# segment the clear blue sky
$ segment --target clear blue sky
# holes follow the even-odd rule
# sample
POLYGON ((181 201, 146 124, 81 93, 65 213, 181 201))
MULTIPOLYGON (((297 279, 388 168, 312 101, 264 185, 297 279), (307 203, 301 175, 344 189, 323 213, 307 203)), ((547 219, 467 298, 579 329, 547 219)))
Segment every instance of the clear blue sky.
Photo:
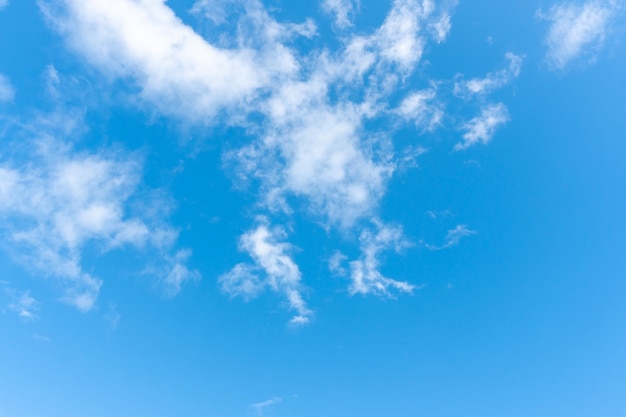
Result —
POLYGON ((626 3, 622 0, 527 1, 341 0, 290 2, 282 0, 0 0, 0 417, 248 417, 626 417, 626 99, 626 3))

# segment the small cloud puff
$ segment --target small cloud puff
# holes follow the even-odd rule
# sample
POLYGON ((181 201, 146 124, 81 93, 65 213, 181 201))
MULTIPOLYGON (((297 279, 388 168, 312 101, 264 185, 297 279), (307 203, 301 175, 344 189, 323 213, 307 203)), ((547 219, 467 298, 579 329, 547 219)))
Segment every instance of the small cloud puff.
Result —
POLYGON ((457 151, 464 150, 478 143, 485 144, 489 142, 499 127, 507 123, 511 119, 505 104, 499 103, 484 106, 481 110, 480 114, 469 121, 462 127, 465 132, 463 136, 464 141, 455 145, 454 150, 457 151))
POLYGON ((591 0, 580 4, 565 2, 554 6, 547 12, 538 11, 537 16, 551 23, 544 41, 547 47, 546 60, 553 69, 562 70, 578 59, 581 58, 593 61, 604 43, 611 24, 613 20, 621 9, 621 3, 616 0, 591 0))
MULTIPOLYGON (((0 74, 0 103, 7 103, 13 101, 15 94, 15 90, 10 81, 4 74, 0 74)), ((0 2, 0 8, 3 6, 0 2)))

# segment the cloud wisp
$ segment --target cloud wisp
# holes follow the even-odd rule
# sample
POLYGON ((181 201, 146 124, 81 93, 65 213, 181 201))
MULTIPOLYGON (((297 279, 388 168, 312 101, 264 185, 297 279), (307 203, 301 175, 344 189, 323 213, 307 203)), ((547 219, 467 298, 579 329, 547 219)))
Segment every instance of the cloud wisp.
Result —
MULTIPOLYGON (((66 120, 72 116, 65 115, 51 117, 30 123, 26 132, 14 133, 27 136, 26 145, 22 142, 20 151, 5 153, 0 161, 0 215, 3 244, 14 257, 27 268, 59 281, 64 289, 62 300, 86 312, 94 307, 103 280, 84 270, 81 260, 83 251, 95 245, 101 253, 128 247, 151 248, 165 257, 174 246, 178 232, 161 218, 130 214, 129 203, 139 188, 141 177, 141 161, 136 156, 112 149, 104 149, 97 152, 78 152, 69 142, 58 136, 58 124, 69 126, 77 124, 76 120, 66 120)), ((170 264, 163 266, 160 273, 168 276, 170 264)), ((187 269, 181 263, 179 268, 187 269)))
POLYGON ((590 0, 581 4, 566 2, 555 5, 546 12, 538 11, 537 15, 542 19, 549 21, 550 25, 545 40, 547 49, 546 60, 551 67, 556 70, 564 70, 574 62, 581 59, 593 61, 604 44, 607 35, 613 21, 621 10, 623 6, 619 0, 590 0))
POLYGON ((438 246, 429 244, 425 244, 425 247, 430 250, 441 250, 450 248, 456 246, 460 243, 462 239, 476 234, 476 232, 470 229, 465 225, 457 225, 455 228, 448 231, 444 243, 440 246, 438 246))
POLYGON ((256 414, 259 416, 263 416, 265 411, 277 405, 282 403, 283 399, 280 397, 273 397, 273 398, 257 403, 251 404, 250 407, 255 410, 256 414))
MULTIPOLYGON (((7 103, 13 101, 15 94, 15 90, 10 81, 4 74, 0 74, 0 103, 7 103)), ((0 7, 1 9, 1 4, 0 7)))
POLYGON ((510 121, 510 115, 505 105, 500 103, 485 106, 481 110, 480 114, 464 124, 463 129, 465 132, 463 135, 463 141, 454 146, 455 151, 464 150, 476 144, 486 144, 491 140, 498 128, 510 121))
POLYGON ((39 318, 38 313, 41 304, 33 297, 31 295, 29 290, 21 291, 10 287, 4 283, 0 282, 0 287, 3 287, 5 295, 9 300, 7 305, 8 310, 18 315, 21 319, 29 321, 35 320, 39 318))

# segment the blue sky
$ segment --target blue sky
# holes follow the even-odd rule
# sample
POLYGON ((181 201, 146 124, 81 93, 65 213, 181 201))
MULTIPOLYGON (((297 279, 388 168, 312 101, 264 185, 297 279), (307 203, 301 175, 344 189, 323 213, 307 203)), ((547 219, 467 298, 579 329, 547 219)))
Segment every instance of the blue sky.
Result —
POLYGON ((282 0, 0 0, 0 301, 0 417, 200 416, 207 417, 409 416, 450 417, 626 417, 626 257, 626 146, 625 55, 626 3, 620 0, 539 1, 329 0, 290 3, 282 0))

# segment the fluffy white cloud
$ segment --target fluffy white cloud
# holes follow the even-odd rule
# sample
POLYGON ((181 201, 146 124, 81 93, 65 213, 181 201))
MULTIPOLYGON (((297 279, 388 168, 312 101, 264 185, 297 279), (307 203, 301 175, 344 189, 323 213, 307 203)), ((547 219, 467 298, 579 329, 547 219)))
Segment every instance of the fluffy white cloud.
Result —
POLYGON ((290 309, 297 313, 291 320, 292 325, 302 325, 308 323, 313 313, 307 306, 302 295, 301 273, 297 265, 292 258, 291 253, 293 249, 291 245, 285 242, 286 234, 282 228, 276 227, 271 228, 266 219, 261 218, 257 227, 244 234, 239 241, 241 250, 247 252, 255 264, 238 264, 229 272, 219 278, 223 291, 232 296, 239 296, 245 299, 249 299, 254 297, 266 288, 283 295, 286 299, 290 309))
POLYGON ((42 3, 42 9, 60 32, 64 34, 73 48, 109 77, 132 80, 144 102, 148 103, 163 114, 199 123, 208 123, 220 110, 244 107, 270 86, 279 83, 279 78, 298 71, 298 65, 291 53, 278 42, 273 42, 284 36, 280 27, 265 21, 256 22, 264 28, 256 39, 271 41, 266 48, 260 50, 244 45, 235 49, 220 48, 207 42, 179 19, 163 0, 140 1, 120 0, 95 0, 87 2, 80 0, 64 0, 64 8, 56 8, 47 3, 42 3))
POLYGON ((490 141, 498 128, 510 120, 509 113, 505 105, 500 103, 485 106, 481 110, 480 114, 465 124, 463 128, 466 132, 463 136, 464 141, 456 145, 454 149, 458 151, 466 149, 478 143, 486 144, 490 141))
POLYGON ((385 251, 393 250, 398 252, 412 245, 404 238, 402 228, 389 226, 376 222, 376 231, 365 230, 361 233, 360 240, 362 254, 360 259, 350 262, 351 278, 352 282, 349 289, 351 294, 372 294, 384 296, 391 296, 394 291, 405 293, 410 293, 414 291, 416 287, 404 281, 399 281, 383 276, 379 270, 381 262, 381 253, 385 251))
POLYGON ((454 94, 465 99, 475 96, 483 96, 492 92, 508 84, 519 76, 523 59, 521 56, 509 52, 505 54, 508 64, 507 68, 494 72, 489 73, 485 78, 475 78, 468 80, 459 79, 455 82, 454 89, 454 94))
MULTIPOLYGON (((14 98, 15 94, 15 90, 10 81, 4 74, 0 74, 0 103, 5 102, 11 102, 14 98)), ((0 6, 1 8, 1 3, 0 6)))
POLYGON ((621 9, 620 2, 609 0, 591 0, 580 4, 565 2, 554 6, 546 13, 538 12, 538 16, 551 22, 545 41, 548 49, 546 58, 548 63, 554 68, 560 70, 564 69, 572 62, 580 58, 593 59, 598 51, 603 45, 612 20, 621 9))
POLYGON ((437 92, 435 88, 431 88, 412 93, 403 100, 397 111, 404 119, 411 121, 418 127, 426 131, 432 131, 441 125, 444 116, 443 105, 436 101, 436 96, 437 92))
MULTIPOLYGON (((128 202, 138 189, 141 177, 141 166, 138 158, 118 151, 106 150, 94 153, 78 152, 61 139, 50 135, 50 124, 55 124, 54 117, 31 125, 29 129, 37 132, 37 138, 29 142, 26 149, 18 154, 5 154, 0 162, 0 215, 2 235, 12 254, 26 266, 46 276, 60 280, 65 290, 62 300, 88 312, 95 304, 103 280, 86 272, 81 265, 82 251, 90 245, 97 245, 103 252, 128 246, 153 248, 167 260, 168 253, 175 243, 177 232, 160 218, 145 214, 133 216, 129 213, 128 202)), ((176 256, 166 266, 166 272, 161 271, 166 284, 177 291, 183 281, 196 274, 186 270, 183 265, 185 256, 176 256)), ((65 121, 61 124, 73 125, 71 121, 65 121)), ((68 117, 57 117, 62 121, 68 117)))
POLYGON ((322 7, 325 12, 334 16, 335 20, 335 25, 339 28, 346 28, 352 26, 352 22, 351 19, 352 15, 359 6, 359 0, 323 0, 322 7))

